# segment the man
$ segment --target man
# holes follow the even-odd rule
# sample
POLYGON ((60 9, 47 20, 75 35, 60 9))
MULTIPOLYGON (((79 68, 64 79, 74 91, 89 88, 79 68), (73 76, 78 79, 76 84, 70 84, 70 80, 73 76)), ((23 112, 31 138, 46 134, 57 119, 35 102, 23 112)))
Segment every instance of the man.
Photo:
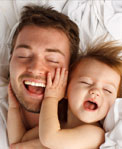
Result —
MULTIPOLYGON (((50 8, 46 8, 32 5, 34 6, 26 6, 21 16, 20 22, 17 28, 13 37, 12 44, 12 54, 10 62, 10 83, 14 94, 16 98, 20 104, 20 110, 23 123, 27 130, 31 129, 38 126, 39 114, 46 84, 46 77, 48 72, 51 72, 52 79, 54 77, 55 69, 58 67, 63 67, 67 69, 76 57, 78 52, 79 44, 79 35, 77 26, 66 16, 50 8)), ((17 148, 29 148, 29 149, 45 148, 41 144, 38 139, 38 132, 35 132, 35 134, 25 141, 14 145, 11 147, 12 149, 17 148)), ((8 132, 11 133, 17 133, 15 132, 8 132)))

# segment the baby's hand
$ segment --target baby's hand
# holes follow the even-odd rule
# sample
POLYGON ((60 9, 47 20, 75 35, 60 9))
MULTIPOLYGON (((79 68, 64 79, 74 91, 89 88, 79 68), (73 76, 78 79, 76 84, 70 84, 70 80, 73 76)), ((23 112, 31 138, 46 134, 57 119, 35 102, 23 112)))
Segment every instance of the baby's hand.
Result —
POLYGON ((9 82, 8 89, 8 96, 9 108, 19 108, 19 104, 18 101, 17 101, 15 96, 12 90, 11 85, 9 82))
POLYGON ((65 91, 67 83, 68 71, 64 68, 57 68, 55 74, 55 76, 52 82, 51 73, 48 73, 47 78, 47 83, 46 87, 45 94, 44 98, 53 98, 59 101, 60 100, 64 97, 65 93, 65 91))

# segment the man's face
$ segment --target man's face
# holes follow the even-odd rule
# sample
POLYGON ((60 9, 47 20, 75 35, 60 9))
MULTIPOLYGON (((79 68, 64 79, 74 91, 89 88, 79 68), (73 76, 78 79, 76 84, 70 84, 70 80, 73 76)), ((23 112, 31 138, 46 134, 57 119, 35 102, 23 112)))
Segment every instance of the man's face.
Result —
POLYGON ((55 71, 55 68, 60 67, 64 67, 68 69, 70 57, 70 48, 69 41, 67 37, 62 31, 51 28, 43 28, 35 26, 25 26, 20 32, 17 38, 12 56, 10 63, 10 80, 14 94, 22 106, 23 105, 28 111, 35 112, 39 112, 40 110, 41 104, 44 94, 44 90, 46 85, 46 81, 47 73, 51 72, 53 79, 55 71))

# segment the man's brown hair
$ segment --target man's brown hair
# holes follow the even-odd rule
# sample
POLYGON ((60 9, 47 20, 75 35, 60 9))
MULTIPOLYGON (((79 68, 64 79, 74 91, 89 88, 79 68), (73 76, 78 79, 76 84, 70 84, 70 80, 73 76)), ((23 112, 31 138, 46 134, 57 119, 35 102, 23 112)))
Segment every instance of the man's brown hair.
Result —
POLYGON ((71 61, 69 62, 72 63, 76 58, 78 53, 79 47, 79 31, 77 26, 74 22, 69 19, 69 17, 63 14, 58 12, 59 11, 54 10, 50 7, 39 6, 35 5, 28 5, 30 6, 25 6, 24 9, 21 14, 21 17, 19 21, 20 22, 14 34, 12 42, 12 51, 13 51, 17 37, 19 33, 23 28, 24 27, 30 25, 34 25, 45 28, 48 27, 54 28, 63 31, 65 33, 69 40, 70 46, 71 61))

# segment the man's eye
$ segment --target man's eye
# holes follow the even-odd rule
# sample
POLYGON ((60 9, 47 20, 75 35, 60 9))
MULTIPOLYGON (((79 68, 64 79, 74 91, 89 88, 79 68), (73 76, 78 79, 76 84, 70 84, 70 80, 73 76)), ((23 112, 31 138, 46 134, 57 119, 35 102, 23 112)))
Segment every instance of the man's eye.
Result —
POLYGON ((85 81, 81 81, 81 83, 87 85, 91 85, 91 84, 85 81))
POLYGON ((59 62, 57 61, 52 60, 48 60, 48 62, 55 63, 55 64, 59 64, 59 62))
POLYGON ((31 57, 23 56, 18 56, 18 58, 22 58, 22 59, 26 58, 30 58, 31 57))
POLYGON ((112 91, 108 90, 109 89, 104 89, 107 93, 112 94, 112 91))

